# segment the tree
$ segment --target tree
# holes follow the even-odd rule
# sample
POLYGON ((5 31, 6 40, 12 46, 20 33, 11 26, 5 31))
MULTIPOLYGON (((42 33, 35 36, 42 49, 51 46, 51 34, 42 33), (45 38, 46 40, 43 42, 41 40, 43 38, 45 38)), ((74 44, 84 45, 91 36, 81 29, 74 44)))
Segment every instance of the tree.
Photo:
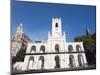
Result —
POLYGON ((95 34, 85 35, 79 36, 74 38, 74 41, 78 42, 81 41, 83 42, 84 47, 86 54, 87 60, 89 65, 93 65, 96 64, 96 34, 94 33, 95 34))
POLYGON ((12 57, 12 64, 16 63, 18 61, 24 61, 25 53, 26 53, 26 49, 25 48, 21 48, 18 52, 15 57, 12 57))

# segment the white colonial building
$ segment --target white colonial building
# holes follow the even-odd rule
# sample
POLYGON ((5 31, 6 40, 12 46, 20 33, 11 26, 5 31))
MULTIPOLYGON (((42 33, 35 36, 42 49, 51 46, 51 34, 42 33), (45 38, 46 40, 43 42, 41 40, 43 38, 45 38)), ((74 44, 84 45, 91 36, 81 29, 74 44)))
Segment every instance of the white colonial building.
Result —
POLYGON ((23 70, 32 70, 47 69, 64 68, 82 67, 86 67, 87 66, 87 62, 84 50, 83 43, 84 42, 67 42, 66 39, 66 35, 64 31, 62 29, 62 25, 61 18, 52 18, 52 29, 49 33, 48 31, 48 39, 43 41, 38 41, 30 43, 28 43, 28 45, 25 57, 24 62, 19 62, 15 63, 14 68, 20 69, 23 70))

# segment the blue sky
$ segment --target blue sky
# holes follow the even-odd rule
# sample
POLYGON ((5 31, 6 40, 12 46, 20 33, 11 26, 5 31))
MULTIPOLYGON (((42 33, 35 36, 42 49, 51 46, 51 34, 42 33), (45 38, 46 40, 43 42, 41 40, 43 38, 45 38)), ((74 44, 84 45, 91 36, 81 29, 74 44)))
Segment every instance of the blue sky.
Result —
POLYGON ((76 36, 80 36, 85 34, 86 28, 88 28, 92 34, 93 33, 97 30, 95 30, 96 24, 96 7, 94 6, 75 5, 65 4, 55 4, 45 3, 29 2, 18 1, 14 1, 12 2, 11 13, 12 35, 15 33, 16 29, 17 26, 21 23, 23 23, 24 31, 33 41, 36 40, 47 39, 48 31, 51 31, 52 24, 52 20, 53 16, 55 18, 60 18, 62 19, 62 23, 63 31, 67 32, 66 33, 66 37, 67 41, 73 41, 73 40, 76 36))

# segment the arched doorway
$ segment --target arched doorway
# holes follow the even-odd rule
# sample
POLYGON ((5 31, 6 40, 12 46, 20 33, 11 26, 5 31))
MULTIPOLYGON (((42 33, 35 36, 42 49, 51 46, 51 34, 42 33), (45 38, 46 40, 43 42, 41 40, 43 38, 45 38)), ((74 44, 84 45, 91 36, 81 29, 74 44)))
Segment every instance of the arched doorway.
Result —
POLYGON ((60 68, 60 59, 58 55, 56 55, 55 58, 55 64, 56 62, 55 68, 60 68))
POLYGON ((80 53, 78 56, 78 62, 79 66, 84 66, 84 60, 82 55, 80 53))
POLYGON ((59 52, 59 45, 57 43, 55 46, 55 51, 58 52, 59 52))
POLYGON ((80 45, 76 45, 76 48, 77 52, 83 51, 82 50, 80 45))
POLYGON ((45 46, 43 44, 40 48, 40 52, 45 53, 45 46))
POLYGON ((32 55, 29 59, 27 69, 32 69, 34 65, 34 57, 32 55))
POLYGON ((72 45, 69 45, 68 47, 68 51, 71 52, 73 51, 73 49, 72 45))
POLYGON ((39 69, 43 69, 44 67, 44 56, 40 56, 39 58, 38 67, 39 69))
POLYGON ((31 49, 31 53, 35 53, 36 51, 36 46, 32 46, 31 49))
POLYGON ((71 67, 75 67, 75 60, 73 55, 70 55, 69 58, 69 66, 71 67))

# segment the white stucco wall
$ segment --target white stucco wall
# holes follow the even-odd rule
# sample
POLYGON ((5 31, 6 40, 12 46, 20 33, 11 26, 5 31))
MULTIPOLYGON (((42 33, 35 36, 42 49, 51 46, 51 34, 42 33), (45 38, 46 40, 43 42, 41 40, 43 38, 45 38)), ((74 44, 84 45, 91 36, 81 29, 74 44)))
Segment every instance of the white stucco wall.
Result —
POLYGON ((29 58, 32 56, 34 57, 34 67, 31 69, 39 69, 39 65, 38 64, 40 55, 41 56, 45 57, 44 58, 44 69, 54 69, 55 67, 55 63, 56 65, 55 60, 55 56, 57 56, 58 55, 60 60, 59 59, 60 64, 60 68, 69 68, 69 55, 73 55, 75 60, 75 66, 78 67, 79 66, 78 59, 78 54, 81 54, 83 56, 84 60, 83 59, 85 65, 87 63, 86 58, 84 53, 74 53, 72 54, 66 53, 64 54, 50 54, 38 55, 26 55, 25 58, 23 66, 23 70, 27 70, 28 62, 29 62, 29 58))
POLYGON ((23 64, 23 66, 22 70, 28 70, 27 67, 29 62, 29 58, 32 56, 34 57, 34 61, 32 69, 40 69, 40 65, 39 60, 40 56, 43 56, 44 58, 44 68, 42 69, 54 69, 56 64, 55 61, 55 56, 57 56, 58 54, 60 61, 59 59, 60 64, 60 68, 70 68, 69 63, 69 56, 72 55, 73 55, 75 62, 75 67, 79 67, 78 59, 78 55, 81 54, 83 58, 84 63, 83 65, 87 63, 86 57, 84 51, 83 42, 67 42, 66 39, 64 31, 63 33, 62 30, 61 19, 53 19, 52 22, 52 31, 48 33, 48 40, 36 43, 37 42, 29 43, 28 44, 28 45, 25 57, 23 64), (40 48, 42 45, 45 46, 45 53, 40 52, 40 48), (31 52, 31 47, 34 46, 36 47, 36 52, 32 53, 31 52), (59 46, 59 51, 57 52, 56 53, 55 46, 57 43, 59 46), (71 45, 72 45, 73 50, 71 51, 73 52, 69 52, 68 48, 70 44, 71 45), (81 50, 77 51, 76 49, 76 45, 79 45, 81 48, 81 50), (60 25, 57 27, 55 27, 55 23, 57 23, 60 25))

